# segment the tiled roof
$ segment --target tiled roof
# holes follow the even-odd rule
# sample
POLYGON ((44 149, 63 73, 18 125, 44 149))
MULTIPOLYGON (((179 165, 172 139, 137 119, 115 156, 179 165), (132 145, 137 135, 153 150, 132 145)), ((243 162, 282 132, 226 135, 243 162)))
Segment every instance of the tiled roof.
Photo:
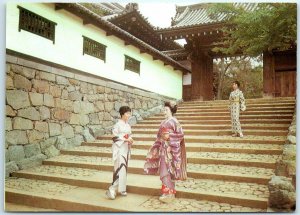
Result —
MULTIPOLYGON (((184 6, 177 6, 176 9, 176 14, 173 20, 172 21, 172 26, 170 27, 164 28, 159 30, 170 29, 176 29, 186 27, 191 27, 209 24, 213 24, 223 22, 226 17, 226 15, 221 13, 215 15, 214 19, 213 19, 209 16, 208 9, 211 5, 214 5, 211 3, 201 3, 203 4, 199 4, 184 6)), ((257 3, 234 3, 234 6, 238 7, 240 6, 244 7, 247 11, 251 11, 255 9, 258 5, 257 3)))
POLYGON ((59 7, 68 11, 76 15, 81 17, 81 18, 90 20, 93 24, 107 32, 133 45, 142 50, 150 55, 154 58, 162 60, 166 65, 170 65, 176 69, 180 70, 184 72, 190 72, 190 70, 163 53, 129 33, 110 22, 104 19, 100 16, 93 12, 89 10, 80 4, 78 3, 54 3, 59 7))

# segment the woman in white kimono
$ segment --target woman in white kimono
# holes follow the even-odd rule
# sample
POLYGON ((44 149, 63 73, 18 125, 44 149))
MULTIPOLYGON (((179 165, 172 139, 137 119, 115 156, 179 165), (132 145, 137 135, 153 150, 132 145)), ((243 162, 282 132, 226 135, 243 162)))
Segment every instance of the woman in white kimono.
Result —
POLYGON ((131 134, 131 127, 128 123, 128 119, 130 118, 131 114, 131 109, 127 106, 122 106, 119 110, 120 116, 121 114, 121 119, 115 124, 112 130, 113 135, 112 156, 114 164, 113 180, 111 185, 105 195, 110 199, 115 199, 116 195, 116 189, 123 196, 127 196, 126 187, 127 175, 128 161, 130 154, 130 148, 133 141, 131 134))
POLYGON ((239 117, 240 113, 240 109, 241 111, 245 111, 246 109, 245 103, 245 99, 241 90, 239 90, 240 84, 238 81, 234 81, 232 87, 233 87, 233 91, 231 93, 229 98, 230 104, 231 117, 232 129, 232 135, 233 137, 237 137, 238 136, 242 138, 243 137, 243 133, 242 132, 239 117))

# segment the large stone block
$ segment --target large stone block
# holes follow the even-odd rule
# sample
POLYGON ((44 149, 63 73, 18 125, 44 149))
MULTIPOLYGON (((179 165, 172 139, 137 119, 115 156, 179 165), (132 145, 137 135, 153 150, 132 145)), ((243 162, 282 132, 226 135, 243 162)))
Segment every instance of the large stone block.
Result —
POLYGON ((97 101, 96 103, 95 101, 95 106, 98 111, 104 111, 104 103, 101 101, 97 101))
POLYGON ((14 89, 14 85, 13 80, 11 76, 7 75, 6 78, 6 88, 7 90, 14 89))
POLYGON ((31 120, 26 119, 19 117, 15 117, 13 121, 13 125, 14 129, 23 130, 33 129, 33 124, 31 120))
POLYGON ((286 144, 291 144, 295 145, 296 143, 296 137, 291 135, 288 135, 286 142, 286 144))
POLYGON ((82 94, 78 91, 74 91, 69 93, 68 92, 69 98, 70 100, 74 101, 78 100, 76 101, 81 101, 82 99, 82 94))
POLYGON ((39 106, 39 111, 41 119, 41 120, 50 119, 50 112, 49 108, 45 107, 46 106, 41 106, 40 108, 39 106))
POLYGON ((89 116, 90 124, 95 125, 101 124, 100 123, 99 118, 97 113, 92 113, 94 114, 89 114, 89 116))
POLYGON ((73 103, 72 101, 58 98, 55 99, 55 104, 56 108, 60 108, 68 111, 73 111, 74 107, 73 109, 73 103))
POLYGON ((6 117, 5 122, 5 130, 7 131, 11 131, 12 129, 12 121, 10 117, 6 117))
POLYGON ((46 122, 37 121, 36 123, 35 121, 35 130, 46 133, 50 132, 49 131, 48 123, 46 122))
POLYGON ((50 94, 55 98, 61 97, 62 91, 60 87, 56 86, 50 86, 50 94))
POLYGON ((9 161, 9 156, 8 149, 5 149, 5 163, 8 163, 9 161))
POLYGON ((29 142, 29 143, 33 143, 40 142, 38 141, 45 139, 43 138, 47 138, 48 134, 46 134, 42 132, 35 130, 28 130, 27 133, 28 138, 29 142))
POLYGON ((115 119, 121 118, 120 117, 120 113, 114 110, 113 109, 110 113, 111 116, 115 119))
POLYGON ((113 120, 113 119, 109 113, 105 112, 104 115, 104 119, 105 121, 109 121, 113 120))
POLYGON ((70 92, 72 92, 76 90, 76 88, 72 85, 71 85, 67 87, 67 91, 70 92))
POLYGON ((67 90, 63 89, 62 92, 61 98, 64 99, 68 99, 69 98, 69 94, 67 90))
POLYGON ((10 161, 17 161, 21 160, 25 158, 24 147, 20 145, 11 145, 13 146, 9 146, 8 151, 8 153, 10 161))
POLYGON ((57 123, 49 123, 49 132, 51 137, 54 136, 62 135, 61 134, 61 125, 57 123))
POLYGON ((62 127, 62 135, 66 138, 70 138, 74 137, 74 131, 73 127, 67 124, 64 124, 62 127))
POLYGON ((69 80, 70 84, 76 86, 76 85, 80 85, 80 81, 77 80, 72 78, 69 78, 69 80))
POLYGON ((11 106, 13 109, 17 110, 23 108, 29 107, 30 105, 28 94, 28 93, 21 90, 7 90, 6 92, 6 96, 7 104, 11 106))
POLYGON ((43 94, 31 92, 29 92, 29 96, 31 104, 34 106, 39 106, 43 105, 43 94))
POLYGON ((67 123, 70 119, 70 114, 71 116, 70 112, 69 112, 65 110, 56 108, 56 109, 53 110, 53 117, 58 120, 61 121, 67 121, 67 123))
POLYGON ((34 144, 29 144, 24 146, 25 157, 28 158, 29 158, 36 155, 41 154, 41 152, 40 145, 36 143, 34 144))
POLYGON ((83 132, 83 127, 79 125, 75 126, 75 129, 74 130, 76 134, 82 134, 83 132))
POLYGON ((60 76, 57 76, 56 79, 57 84, 64 85, 70 85, 70 83, 68 79, 64 77, 60 76))
POLYGON ((44 94, 44 105, 48 107, 54 107, 55 106, 54 103, 54 99, 52 95, 48 94, 44 94))
POLYGON ((39 73, 40 79, 48 81, 55 82, 55 74, 53 74, 46 72, 41 72, 39 73))
POLYGON ((11 106, 7 105, 6 106, 6 116, 13 116, 11 117, 16 116, 16 112, 13 110, 11 106))
POLYGON ((52 145, 54 145, 56 143, 57 139, 57 137, 51 137, 46 140, 40 143, 40 147, 42 152, 44 153, 44 150, 52 145))
POLYGON ((103 86, 97 86, 97 93, 102 93, 100 94, 105 93, 105 87, 103 86))
POLYGON ((70 118, 70 122, 69 123, 73 125, 80 125, 80 118, 81 120, 80 114, 71 114, 70 118))
POLYGON ((96 140, 95 139, 91 134, 89 130, 90 129, 85 129, 83 132, 83 137, 84 141, 88 142, 92 142, 96 140))
POLYGON ((118 112, 120 108, 122 105, 119 101, 118 101, 114 103, 114 110, 118 112))
POLYGON ((84 140, 82 136, 78 134, 73 138, 71 138, 67 140, 70 145, 79 146, 84 142, 84 140))
POLYGON ((102 121, 104 120, 104 117, 105 113, 103 112, 99 112, 101 113, 98 113, 99 120, 102 121))
POLYGON ((12 64, 11 66, 11 70, 16 73, 24 76, 30 79, 33 79, 35 76, 35 70, 30 68, 24 67, 18 65, 12 64))
POLYGON ((10 145, 24 145, 28 143, 28 138, 26 132, 27 131, 17 130, 14 130, 6 132, 6 142, 10 145))
POLYGON ((24 170, 22 169, 27 169, 38 166, 42 165, 42 161, 46 159, 47 158, 46 156, 42 154, 38 154, 38 155, 33 156, 29 158, 26 158, 17 162, 17 164, 19 168, 19 169, 24 170))
POLYGON ((57 139, 56 144, 55 142, 55 147, 59 150, 67 150, 73 148, 74 146, 69 144, 67 140, 64 136, 59 136, 57 139))
POLYGON ((94 104, 89 102, 77 101, 75 101, 74 104, 74 113, 87 114, 94 113, 95 111, 94 104))
POLYGON ((52 145, 46 149, 45 150, 44 152, 48 159, 49 158, 54 157, 59 155, 60 153, 60 151, 53 145, 52 145))
POLYGON ((39 93, 49 93, 49 90, 50 86, 48 82, 47 81, 39 80, 33 80, 33 88, 39 93))
POLYGON ((26 78, 20 75, 15 75, 14 78, 14 87, 18 89, 22 89, 26 91, 30 91, 32 87, 32 85, 31 81, 30 81, 26 78))
POLYGON ((141 108, 142 107, 141 103, 139 99, 135 99, 134 104, 134 108, 137 109, 141 108))
POLYGON ((19 170, 19 169, 16 162, 14 161, 12 161, 5 164, 5 176, 6 178, 10 177, 10 174, 19 170))
POLYGON ((93 136, 94 137, 96 138, 105 134, 105 130, 103 129, 102 125, 91 125, 93 126, 89 126, 90 132, 93 136))
POLYGON ((281 176, 272 176, 271 180, 268 185, 270 195, 269 196, 269 205, 270 207, 279 208, 290 209, 295 208, 296 200, 296 196, 295 189, 292 183, 291 179, 281 176))
POLYGON ((89 119, 88 115, 80 114, 80 125, 84 126, 88 124, 89 124, 89 119))
POLYGON ((114 109, 114 103, 112 102, 105 102, 104 107, 105 105, 105 111, 108 112, 109 112, 114 109))
POLYGON ((18 116, 28 119, 33 120, 40 120, 40 113, 33 107, 27 107, 29 108, 22 109, 18 111, 18 116))

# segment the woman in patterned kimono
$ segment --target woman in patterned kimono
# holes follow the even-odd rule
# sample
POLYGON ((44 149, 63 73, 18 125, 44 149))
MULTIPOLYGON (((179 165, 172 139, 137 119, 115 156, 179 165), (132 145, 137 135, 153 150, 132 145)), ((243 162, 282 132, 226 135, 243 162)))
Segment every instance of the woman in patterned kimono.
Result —
POLYGON ((230 104, 231 117, 232 129, 232 135, 233 137, 237 137, 238 136, 242 138, 243 137, 243 133, 242 132, 239 117, 240 113, 240 109, 241 111, 245 111, 246 109, 245 103, 245 99, 241 90, 239 90, 240 84, 238 81, 234 81, 232 87, 233 87, 233 91, 231 93, 229 98, 230 104))
POLYGON ((112 131, 113 135, 112 156, 114 164, 113 180, 111 185, 106 192, 106 196, 110 199, 116 199, 116 191, 118 190, 121 196, 127 196, 126 187, 128 162, 130 155, 130 148, 133 142, 131 131, 131 127, 128 123, 128 119, 130 118, 131 114, 131 109, 127 106, 122 106, 119 110, 121 117, 118 121, 113 127, 112 131))
POLYGON ((146 174, 156 174, 159 172, 162 183, 161 193, 163 194, 159 197, 160 201, 168 203, 172 201, 175 197, 175 193, 176 193, 174 180, 185 180, 187 177, 186 166, 187 162, 183 130, 177 119, 173 116, 177 110, 177 105, 173 105, 169 102, 166 101, 164 111, 166 119, 162 121, 158 132, 156 141, 150 149, 148 153, 146 158, 146 162, 144 166, 144 170, 146 174))

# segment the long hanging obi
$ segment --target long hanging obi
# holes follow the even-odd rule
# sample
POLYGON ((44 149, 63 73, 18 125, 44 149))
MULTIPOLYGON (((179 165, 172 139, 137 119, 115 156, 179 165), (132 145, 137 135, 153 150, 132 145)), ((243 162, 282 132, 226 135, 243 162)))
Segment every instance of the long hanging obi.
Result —
POLYGON ((159 171, 161 180, 166 176, 169 175, 172 180, 186 180, 187 176, 186 164, 187 165, 186 153, 183 130, 177 119, 173 117, 165 120, 161 123, 158 133, 156 141, 155 142, 148 152, 144 166, 144 170, 146 174, 157 174, 159 171), (169 131, 169 140, 166 141, 162 139, 162 134, 169 131))

